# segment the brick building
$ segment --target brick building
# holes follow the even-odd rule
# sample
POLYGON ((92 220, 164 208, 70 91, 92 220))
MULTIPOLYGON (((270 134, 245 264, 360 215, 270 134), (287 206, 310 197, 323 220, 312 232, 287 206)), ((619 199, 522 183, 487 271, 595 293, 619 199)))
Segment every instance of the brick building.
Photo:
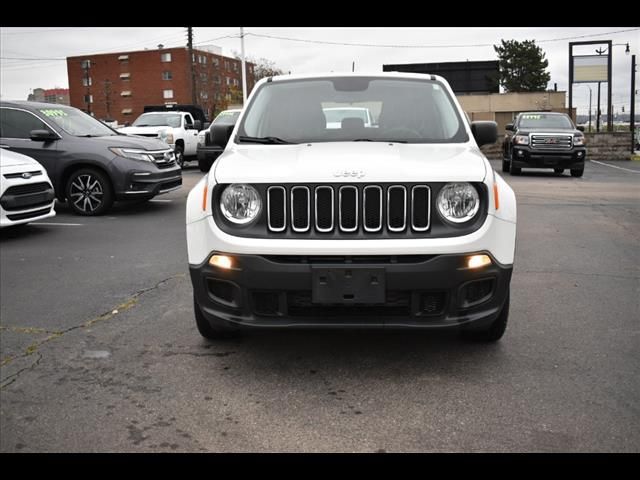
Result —
MULTIPOLYGON (((92 114, 99 119, 116 120, 121 124, 135 120, 143 111, 144 105, 179 104, 192 104, 192 81, 190 73, 189 54, 186 47, 164 48, 159 49, 66 57, 71 105, 92 114)), ((195 79, 196 103, 202 107, 210 120, 229 104, 242 102, 241 60, 224 56, 211 50, 193 49, 193 66, 195 79)), ((247 62, 247 93, 251 91, 254 84, 254 64, 247 62)))
POLYGON ((38 88, 33 89, 33 93, 29 94, 27 100, 30 101, 52 103, 67 105, 70 105, 69 93, 69 89, 60 88, 46 89, 38 88))

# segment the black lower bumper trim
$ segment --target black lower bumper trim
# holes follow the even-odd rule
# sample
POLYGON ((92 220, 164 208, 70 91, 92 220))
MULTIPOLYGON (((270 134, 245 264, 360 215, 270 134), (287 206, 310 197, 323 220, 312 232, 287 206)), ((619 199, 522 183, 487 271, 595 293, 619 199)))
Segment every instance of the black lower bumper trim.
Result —
POLYGON ((468 323, 483 324, 492 322, 498 315, 504 303, 511 279, 512 267, 499 265, 494 259, 493 264, 477 269, 467 269, 466 255, 449 255, 407 256, 410 261, 397 261, 403 256, 380 256, 380 260, 371 259, 370 263, 353 263, 348 256, 340 263, 319 262, 315 263, 295 262, 290 255, 285 262, 274 261, 272 257, 253 255, 233 255, 234 269, 227 270, 212 266, 207 262, 197 266, 190 266, 190 273, 196 301, 205 317, 250 327, 397 327, 432 328, 453 327, 468 323), (330 295, 318 295, 322 281, 335 285, 330 295), (371 294, 372 285, 383 286, 382 294, 371 294), (333 280, 325 272, 335 272, 336 276, 344 275, 345 279, 333 280))

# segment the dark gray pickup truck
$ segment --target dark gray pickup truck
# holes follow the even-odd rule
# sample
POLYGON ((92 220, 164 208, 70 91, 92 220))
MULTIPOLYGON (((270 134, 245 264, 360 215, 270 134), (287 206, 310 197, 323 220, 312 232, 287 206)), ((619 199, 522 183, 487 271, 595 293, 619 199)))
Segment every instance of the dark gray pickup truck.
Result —
POLYGON ((513 124, 506 125, 506 132, 503 144, 503 154, 502 171, 516 175, 520 174, 522 168, 553 168, 555 173, 562 173, 566 169, 570 169, 571 175, 580 178, 583 174, 586 154, 585 139, 582 127, 576 127, 568 115, 562 113, 546 112, 524 112, 519 114, 513 124))

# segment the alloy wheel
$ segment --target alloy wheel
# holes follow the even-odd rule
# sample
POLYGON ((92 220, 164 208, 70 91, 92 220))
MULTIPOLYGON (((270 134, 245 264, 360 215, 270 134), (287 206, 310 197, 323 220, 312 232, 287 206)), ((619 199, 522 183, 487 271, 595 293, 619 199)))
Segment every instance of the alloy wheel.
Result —
POLYGON ((71 184, 69 196, 71 197, 71 200, 76 208, 86 213, 92 213, 100 207, 103 201, 104 195, 103 187, 98 178, 90 174, 81 174, 76 177, 71 184))

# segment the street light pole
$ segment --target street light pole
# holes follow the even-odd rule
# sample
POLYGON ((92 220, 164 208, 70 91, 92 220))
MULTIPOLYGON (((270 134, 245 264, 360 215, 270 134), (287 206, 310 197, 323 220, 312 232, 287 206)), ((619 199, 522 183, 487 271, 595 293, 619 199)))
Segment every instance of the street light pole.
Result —
POLYGON ((244 40, 244 36, 243 27, 240 27, 241 46, 242 78, 243 100, 243 108, 246 103, 247 90, 246 77, 246 68, 245 55, 244 40))
POLYGON ((631 96, 630 117, 631 143, 631 153, 633 154, 635 150, 635 79, 636 59, 636 55, 634 54, 631 59, 631 96))

